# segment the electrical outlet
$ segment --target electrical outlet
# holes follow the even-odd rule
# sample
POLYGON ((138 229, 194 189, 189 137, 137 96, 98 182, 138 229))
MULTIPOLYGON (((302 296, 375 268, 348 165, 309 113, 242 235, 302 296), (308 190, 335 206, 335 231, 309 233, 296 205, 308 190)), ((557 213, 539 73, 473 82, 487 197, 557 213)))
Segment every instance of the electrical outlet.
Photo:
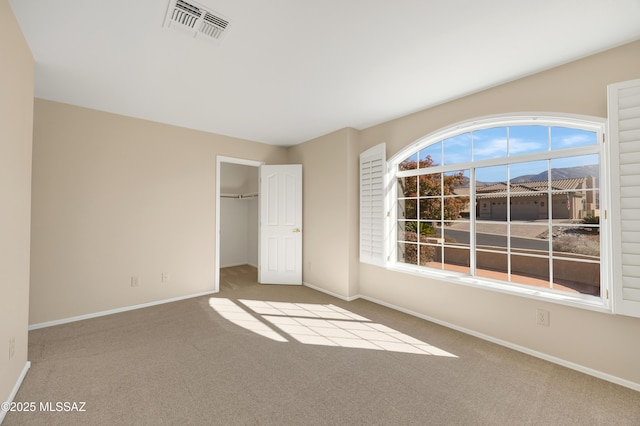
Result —
POLYGON ((131 277, 131 287, 138 287, 139 285, 139 281, 140 281, 138 276, 136 275, 131 277))
POLYGON ((161 275, 161 281, 162 283, 166 283, 170 281, 170 274, 165 272, 164 271, 161 275))
POLYGON ((541 309, 537 309, 536 316, 536 322, 538 325, 549 326, 550 324, 550 312, 546 310, 541 309))

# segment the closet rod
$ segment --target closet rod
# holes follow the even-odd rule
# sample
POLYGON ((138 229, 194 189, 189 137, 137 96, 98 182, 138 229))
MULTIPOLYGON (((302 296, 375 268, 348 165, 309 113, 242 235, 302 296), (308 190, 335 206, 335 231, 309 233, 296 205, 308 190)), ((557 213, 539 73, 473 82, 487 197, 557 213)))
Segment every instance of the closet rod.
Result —
POLYGON ((255 198, 259 196, 259 194, 257 193, 250 193, 246 194, 221 194, 220 196, 223 198, 233 198, 238 199, 255 198))

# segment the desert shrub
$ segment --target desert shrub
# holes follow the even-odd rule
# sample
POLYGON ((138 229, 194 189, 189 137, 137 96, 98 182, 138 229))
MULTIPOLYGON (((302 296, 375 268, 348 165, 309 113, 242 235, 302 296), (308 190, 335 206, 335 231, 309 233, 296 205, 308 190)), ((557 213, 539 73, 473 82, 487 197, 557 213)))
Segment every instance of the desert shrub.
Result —
POLYGON ((600 244, 598 239, 579 234, 572 234, 566 233, 554 238, 553 243, 553 251, 556 252, 572 253, 593 256, 600 256, 600 244))
POLYGON ((594 225, 598 225, 599 223, 599 216, 586 216, 582 221, 583 224, 594 225))
MULTIPOLYGON (((435 233, 435 229, 430 223, 424 222, 419 222, 420 234, 424 236, 431 235, 435 233)), ((405 226, 406 231, 416 233, 418 232, 418 222, 408 222, 405 226)))
MULTIPOLYGON (((404 244, 404 263, 413 264, 426 265, 434 259, 435 250, 434 246, 420 245, 420 263, 417 262, 418 252, 418 248, 417 244, 404 244)), ((417 242, 417 235, 415 232, 405 231, 404 236, 405 241, 417 242)), ((427 236, 421 234, 420 239, 420 243, 427 243, 427 236)))
POLYGON ((582 220, 582 224, 589 225, 582 228, 582 231, 588 232, 594 234, 599 234, 599 226, 591 226, 594 225, 599 225, 599 216, 587 216, 582 220))

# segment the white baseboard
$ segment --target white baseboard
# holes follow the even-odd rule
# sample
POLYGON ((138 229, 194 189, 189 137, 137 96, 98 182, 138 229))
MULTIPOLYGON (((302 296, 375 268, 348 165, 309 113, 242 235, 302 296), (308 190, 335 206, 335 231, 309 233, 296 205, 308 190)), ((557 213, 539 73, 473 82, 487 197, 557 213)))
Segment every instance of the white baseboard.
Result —
POLYGON ((303 285, 310 288, 315 290, 329 295, 345 301, 349 301, 349 302, 357 299, 361 297, 360 296, 356 296, 348 297, 335 293, 320 287, 318 287, 309 283, 303 281, 303 285))
POLYGON ((240 266, 244 266, 248 264, 247 262, 243 262, 239 263, 225 264, 223 266, 222 263, 219 267, 220 269, 225 268, 235 267, 240 266))
POLYGON ((183 296, 135 305, 104 311, 56 320, 29 325, 28 329, 29 331, 73 322, 93 318, 144 308, 158 305, 182 300, 218 293, 215 291, 209 291, 200 293, 183 296))
POLYGON ((235 267, 242 266, 249 266, 253 267, 257 269, 258 267, 258 266, 251 263, 248 263, 244 262, 246 263, 242 263, 230 264, 220 265, 220 269, 225 268, 235 267))
MULTIPOLYGON (((14 399, 27 373, 31 365, 31 362, 27 361, 8 399, 6 402, 12 403, 14 399)), ((0 409, 0 426, 3 421, 6 414, 6 411, 0 409)))
POLYGON ((640 391, 640 384, 587 367, 553 356, 502 340, 462 327, 434 318, 370 297, 361 295, 355 298, 361 298, 368 301, 432 322, 499 345, 518 351, 568 368, 603 380, 629 388, 636 391, 640 391))

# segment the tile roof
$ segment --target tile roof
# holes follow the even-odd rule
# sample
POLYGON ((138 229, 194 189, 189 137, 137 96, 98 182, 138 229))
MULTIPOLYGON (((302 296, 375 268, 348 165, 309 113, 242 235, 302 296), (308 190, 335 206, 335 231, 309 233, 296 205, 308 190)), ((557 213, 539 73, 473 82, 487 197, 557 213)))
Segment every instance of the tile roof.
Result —
MULTIPOLYGON (((527 196, 538 195, 542 192, 547 192, 549 185, 549 181, 543 181, 511 183, 510 192, 512 196, 527 196)), ((551 191, 572 191, 587 188, 587 177, 581 178, 557 179, 551 181, 551 191)), ((479 196, 487 195, 502 196, 506 196, 507 190, 507 182, 497 182, 483 185, 476 186, 476 194, 479 196)), ((458 195, 469 195, 469 187, 456 188, 455 193, 458 195)))

